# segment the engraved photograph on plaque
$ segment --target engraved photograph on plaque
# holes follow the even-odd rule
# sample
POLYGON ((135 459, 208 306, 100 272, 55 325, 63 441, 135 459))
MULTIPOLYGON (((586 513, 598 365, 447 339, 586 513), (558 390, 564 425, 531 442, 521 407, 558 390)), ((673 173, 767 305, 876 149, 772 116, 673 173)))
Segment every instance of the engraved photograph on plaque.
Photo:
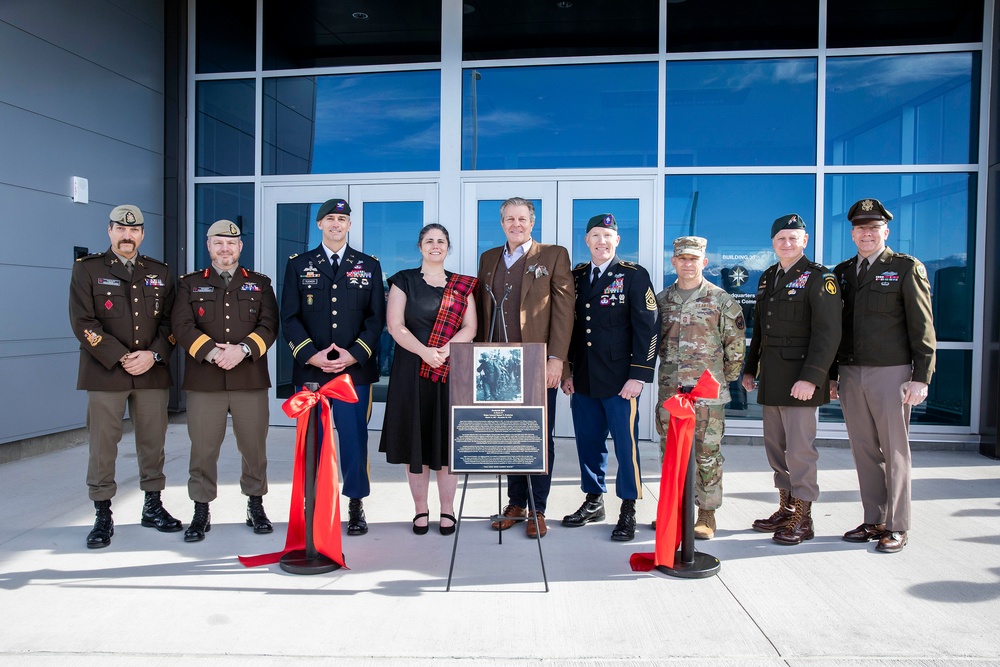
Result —
POLYGON ((473 366, 474 371, 475 403, 498 403, 521 404, 524 400, 524 376, 522 347, 506 347, 477 346, 474 353, 473 366))

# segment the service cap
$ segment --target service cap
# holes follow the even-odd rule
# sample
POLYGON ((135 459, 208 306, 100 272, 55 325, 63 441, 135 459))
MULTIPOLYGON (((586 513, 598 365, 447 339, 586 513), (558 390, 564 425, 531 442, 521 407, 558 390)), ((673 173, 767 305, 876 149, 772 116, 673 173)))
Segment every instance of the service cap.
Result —
POLYGON ((684 236, 676 238, 673 242, 674 247, 673 256, 676 257, 684 255, 689 255, 704 258, 706 255, 707 239, 696 236, 684 236))
POLYGON ((799 215, 795 214, 789 214, 776 219, 772 225, 771 230, 771 238, 774 238, 779 231, 788 229, 793 230, 806 228, 805 223, 799 215))
POLYGON ((144 225, 144 221, 142 213, 139 208, 133 205, 119 205, 112 210, 110 216, 110 222, 126 226, 140 226, 144 225))
POLYGON ((588 222, 586 228, 587 233, 596 227, 610 229, 616 231, 618 230, 617 223, 612 213, 604 213, 593 216, 588 222))
POLYGON ((848 211, 847 218, 854 225, 864 224, 876 220, 889 221, 893 219, 892 213, 887 210, 878 199, 871 198, 867 198, 855 202, 848 211))
POLYGON ((317 221, 332 213, 335 214, 351 215, 351 210, 350 206, 346 200, 338 198, 334 198, 326 201, 321 206, 317 215, 317 221))
POLYGON ((219 236, 224 237, 239 238, 241 235, 241 231, 238 226, 229 220, 221 219, 212 224, 207 231, 207 237, 219 236))

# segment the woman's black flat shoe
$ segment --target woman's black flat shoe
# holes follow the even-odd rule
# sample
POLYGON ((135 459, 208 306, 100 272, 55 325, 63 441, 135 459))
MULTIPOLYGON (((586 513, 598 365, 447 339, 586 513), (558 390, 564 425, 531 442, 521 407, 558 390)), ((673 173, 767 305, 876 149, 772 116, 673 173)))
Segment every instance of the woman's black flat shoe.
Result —
POLYGON ((418 535, 423 535, 427 533, 429 529, 429 525, 420 526, 416 525, 416 521, 420 518, 425 517, 429 517, 429 513, 419 513, 414 516, 413 520, 413 524, 412 528, 414 533, 418 535))
POLYGON ((457 524, 456 518, 450 514, 442 513, 441 516, 442 519, 448 519, 452 521, 452 525, 447 527, 439 524, 439 529, 441 534, 447 536, 455 533, 457 524))

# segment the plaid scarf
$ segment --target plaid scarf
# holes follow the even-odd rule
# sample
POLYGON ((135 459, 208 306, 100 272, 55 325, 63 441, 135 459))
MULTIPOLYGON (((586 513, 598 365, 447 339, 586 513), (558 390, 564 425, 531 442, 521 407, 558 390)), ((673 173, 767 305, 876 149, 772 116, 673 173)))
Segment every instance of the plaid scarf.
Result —
MULTIPOLYGON (((428 340, 427 346, 433 348, 440 347, 452 339, 461 327, 468 304, 468 295, 473 292, 477 284, 477 279, 469 276, 454 274, 447 281, 433 327, 428 340)), ((433 369, 422 360, 420 368, 420 377, 428 378, 436 382, 446 382, 450 367, 448 360, 437 369, 433 369)))

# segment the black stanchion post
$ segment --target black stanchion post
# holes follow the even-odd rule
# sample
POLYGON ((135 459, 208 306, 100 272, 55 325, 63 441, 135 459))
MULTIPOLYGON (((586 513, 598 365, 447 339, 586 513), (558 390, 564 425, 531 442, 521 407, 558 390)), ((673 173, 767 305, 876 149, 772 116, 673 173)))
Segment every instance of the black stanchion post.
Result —
POLYGON ((696 471, 695 440, 697 436, 696 428, 690 444, 691 449, 686 474, 682 502, 682 536, 681 549, 675 556, 674 567, 669 567, 661 565, 656 568, 666 574, 681 578, 705 578, 713 576, 719 572, 721 564, 717 558, 709 554, 697 552, 694 547, 694 482, 696 471))
MULTIPOLYGON (((322 427, 320 416, 321 405, 317 404, 310 411, 308 420, 305 447, 304 486, 305 550, 290 551, 281 557, 278 565, 285 571, 295 574, 321 574, 339 569, 341 566, 328 557, 318 553, 314 545, 313 531, 316 494, 316 480, 320 438, 319 434, 322 427)), ((304 388, 314 392, 319 390, 319 383, 305 383, 304 388)), ((327 400, 324 396, 319 400, 327 400)))

